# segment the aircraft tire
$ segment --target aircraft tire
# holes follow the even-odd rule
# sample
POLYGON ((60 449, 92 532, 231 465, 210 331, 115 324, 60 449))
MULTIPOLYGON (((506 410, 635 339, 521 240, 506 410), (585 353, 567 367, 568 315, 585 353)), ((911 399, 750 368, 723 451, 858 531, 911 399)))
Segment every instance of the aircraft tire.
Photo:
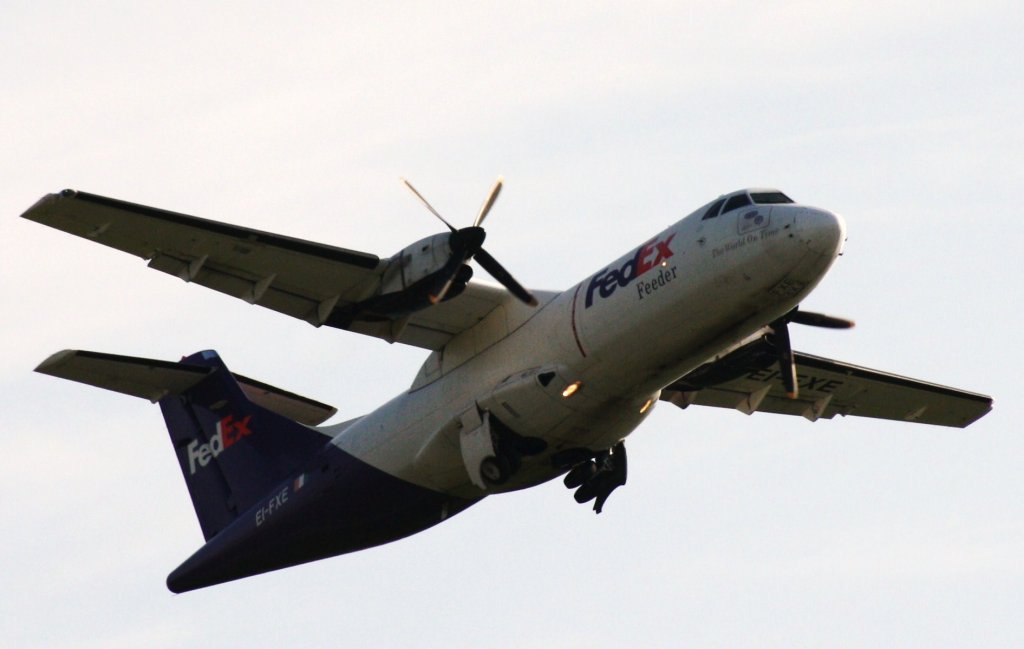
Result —
POLYGON ((570 489, 573 489, 580 486, 586 482, 596 474, 597 470, 596 464, 592 460, 588 460, 573 467, 566 475, 563 481, 565 486, 570 489))
POLYGON ((481 461, 480 470, 481 476, 485 482, 491 485, 500 485, 505 483, 511 475, 511 466, 507 459, 503 457, 488 456, 481 461))
POLYGON ((574 494, 574 498, 578 504, 583 504, 593 499, 597 496, 598 487, 593 480, 591 480, 581 486, 574 494))

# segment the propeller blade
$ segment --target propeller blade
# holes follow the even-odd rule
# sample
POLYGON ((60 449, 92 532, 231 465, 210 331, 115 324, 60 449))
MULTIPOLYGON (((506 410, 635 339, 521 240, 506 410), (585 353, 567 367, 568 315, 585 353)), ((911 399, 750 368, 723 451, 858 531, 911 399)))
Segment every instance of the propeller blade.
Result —
POLYGON ((453 226, 436 210, 430 204, 413 186, 406 178, 400 178, 405 185, 422 203, 427 209, 447 226, 452 232, 456 232, 457 229, 453 226))
POLYGON ((530 292, 520 285, 500 263, 482 248, 485 233, 481 225, 497 200, 503 186, 503 179, 499 177, 490 191, 475 220, 473 226, 457 229, 444 218, 407 179, 401 178, 403 183, 433 215, 446 225, 452 233, 449 242, 452 254, 442 271, 437 274, 433 288, 428 294, 428 299, 433 305, 444 300, 460 270, 468 259, 476 259, 485 270, 516 297, 530 306, 538 306, 538 301, 530 292))
POLYGON ((431 304, 435 305, 443 301, 446 295, 450 289, 454 281, 455 273, 449 273, 443 284, 438 282, 440 288, 435 287, 427 297, 431 304))
POLYGON ((452 255, 444 267, 444 273, 440 274, 432 291, 428 294, 428 298, 433 305, 443 301, 463 265, 469 259, 474 257, 481 248, 486 236, 485 230, 479 227, 466 227, 452 232, 449 236, 449 245, 452 251, 452 255))
POLYGON ((465 251, 460 254, 453 254, 445 266, 443 274, 439 275, 435 282, 434 287, 428 295, 428 300, 433 304, 437 304, 444 300, 452 285, 457 275, 459 270, 466 261, 469 255, 465 251))
POLYGON ((479 227, 482 223, 496 201, 503 185, 503 179, 499 176, 495 184, 492 188, 487 198, 481 208, 473 224, 474 227, 479 227))
POLYGON ((835 329, 848 329, 854 327, 854 321, 814 312, 794 310, 786 317, 787 321, 803 325, 835 329))
POLYGON ((772 324, 774 335, 774 342, 778 352, 780 374, 789 399, 797 399, 799 392, 797 382, 797 377, 795 357, 792 348, 786 319, 782 319, 772 324))
POLYGON ((481 248, 475 254, 474 259, 496 280, 504 286, 516 297, 528 305, 533 306, 537 306, 538 302, 536 298, 513 278, 510 273, 501 266, 494 257, 481 248))

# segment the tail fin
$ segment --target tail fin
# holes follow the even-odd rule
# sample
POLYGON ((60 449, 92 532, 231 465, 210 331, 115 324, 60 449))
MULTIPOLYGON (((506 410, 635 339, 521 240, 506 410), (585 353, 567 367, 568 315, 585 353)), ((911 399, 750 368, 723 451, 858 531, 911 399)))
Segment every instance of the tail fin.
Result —
POLYGON ((36 371, 150 399, 160 406, 205 539, 211 539, 327 443, 328 437, 273 410, 306 413, 305 421, 317 421, 317 415, 333 414, 333 408, 232 374, 214 351, 198 352, 176 363, 79 351, 66 351, 53 355, 38 367, 36 371))
POLYGON ((242 512, 246 511, 301 464, 324 446, 329 439, 324 435, 253 403, 245 395, 237 382, 214 351, 196 353, 182 361, 187 364, 210 367, 214 370, 202 381, 179 395, 163 397, 159 403, 201 526, 207 540, 229 524, 242 512))

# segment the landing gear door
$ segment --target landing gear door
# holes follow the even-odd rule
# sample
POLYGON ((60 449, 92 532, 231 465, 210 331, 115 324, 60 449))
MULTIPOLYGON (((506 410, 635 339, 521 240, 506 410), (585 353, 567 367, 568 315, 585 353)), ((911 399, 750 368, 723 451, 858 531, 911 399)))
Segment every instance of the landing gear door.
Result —
POLYGON ((486 411, 481 414, 474 406, 461 415, 461 430, 459 436, 461 453, 465 467, 472 483, 482 489, 487 490, 488 486, 481 473, 481 467, 485 459, 496 455, 491 431, 490 418, 490 413, 486 411))

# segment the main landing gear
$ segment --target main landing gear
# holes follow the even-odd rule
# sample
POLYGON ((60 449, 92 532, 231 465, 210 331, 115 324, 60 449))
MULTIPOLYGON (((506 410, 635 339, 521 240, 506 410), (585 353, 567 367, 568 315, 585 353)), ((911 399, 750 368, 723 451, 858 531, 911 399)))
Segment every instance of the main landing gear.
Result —
POLYGON ((483 490, 490 491, 506 483, 519 469, 522 464, 523 457, 538 455, 546 450, 547 444, 542 438, 521 436, 487 411, 480 412, 474 407, 461 414, 460 421, 459 443, 464 465, 472 483, 483 490))
POLYGON ((543 439, 523 436, 513 431, 496 417, 490 416, 491 437, 494 453, 483 458, 480 464, 480 475, 489 486, 496 486, 504 484, 521 466, 523 457, 537 455, 546 450, 547 444, 543 439))
POLYGON ((613 447, 575 464, 562 481, 568 489, 576 489, 574 499, 581 504, 595 499, 593 508, 596 514, 601 513, 604 504, 613 491, 626 483, 627 463, 624 443, 620 442, 613 447))

